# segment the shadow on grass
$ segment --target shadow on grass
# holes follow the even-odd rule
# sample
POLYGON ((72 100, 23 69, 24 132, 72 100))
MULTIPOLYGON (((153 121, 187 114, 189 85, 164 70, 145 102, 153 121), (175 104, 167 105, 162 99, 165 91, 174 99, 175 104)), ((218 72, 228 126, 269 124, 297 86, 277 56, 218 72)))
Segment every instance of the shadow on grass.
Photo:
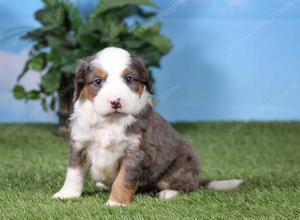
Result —
POLYGON ((110 193, 110 191, 104 190, 100 191, 102 190, 93 190, 91 191, 85 191, 82 193, 82 197, 91 197, 102 196, 106 196, 108 197, 110 193))

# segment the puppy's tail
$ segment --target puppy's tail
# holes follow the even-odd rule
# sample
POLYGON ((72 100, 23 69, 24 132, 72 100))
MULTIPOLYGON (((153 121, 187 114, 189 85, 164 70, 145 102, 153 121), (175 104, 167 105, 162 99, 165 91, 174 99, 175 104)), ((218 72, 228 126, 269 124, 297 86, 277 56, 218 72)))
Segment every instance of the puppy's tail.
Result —
POLYGON ((225 192, 229 192, 234 190, 239 187, 239 185, 244 181, 242 180, 236 179, 232 179, 230 180, 224 180, 204 181, 200 181, 199 186, 199 187, 203 187, 211 189, 218 191, 225 192))

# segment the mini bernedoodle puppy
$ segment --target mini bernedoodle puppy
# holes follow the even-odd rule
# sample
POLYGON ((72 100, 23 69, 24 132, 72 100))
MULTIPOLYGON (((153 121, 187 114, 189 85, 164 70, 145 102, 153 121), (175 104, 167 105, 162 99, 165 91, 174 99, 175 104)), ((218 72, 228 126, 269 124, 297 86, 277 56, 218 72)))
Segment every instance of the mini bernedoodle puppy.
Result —
POLYGON ((221 191, 231 191, 240 184, 242 180, 206 181, 199 181, 199 161, 189 144, 179 136, 175 130, 154 110, 152 103, 152 88, 149 73, 143 62, 139 59, 131 55, 125 50, 119 48, 109 47, 92 56, 80 60, 75 78, 74 111, 70 119, 71 133, 71 149, 66 177, 63 187, 52 197, 63 199, 80 197, 83 189, 84 179, 88 171, 99 187, 112 190, 107 205, 125 205, 131 202, 136 192, 156 189, 160 199, 170 199, 181 193, 194 191, 201 187, 206 187, 221 191))

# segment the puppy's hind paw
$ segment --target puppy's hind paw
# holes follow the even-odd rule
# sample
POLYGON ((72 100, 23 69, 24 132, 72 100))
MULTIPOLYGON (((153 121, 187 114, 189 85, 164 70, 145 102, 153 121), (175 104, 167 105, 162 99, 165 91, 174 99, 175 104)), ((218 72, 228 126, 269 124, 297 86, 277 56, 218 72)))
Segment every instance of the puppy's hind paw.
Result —
POLYGON ((116 201, 108 200, 105 205, 108 206, 112 207, 121 206, 125 206, 128 204, 122 203, 120 203, 116 201))
POLYGON ((158 197, 161 199, 167 199, 165 200, 175 198, 179 193, 178 191, 174 190, 164 190, 159 192, 158 197))
POLYGON ((51 197, 54 199, 72 199, 79 198, 81 195, 81 193, 68 191, 64 190, 62 190, 56 193, 51 197))
POLYGON ((97 182, 96 185, 98 187, 101 189, 106 191, 110 189, 111 188, 107 186, 101 182, 97 182))

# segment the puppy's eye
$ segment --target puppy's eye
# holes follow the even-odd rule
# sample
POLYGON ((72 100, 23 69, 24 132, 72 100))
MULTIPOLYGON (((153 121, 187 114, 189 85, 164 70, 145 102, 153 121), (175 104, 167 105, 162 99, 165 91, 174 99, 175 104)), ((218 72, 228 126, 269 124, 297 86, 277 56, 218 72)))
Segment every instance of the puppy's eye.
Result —
POLYGON ((129 76, 126 76, 125 78, 125 82, 128 83, 130 83, 134 80, 133 77, 129 76))
POLYGON ((102 84, 102 80, 98 78, 94 80, 94 84, 96 87, 100 87, 102 84))

